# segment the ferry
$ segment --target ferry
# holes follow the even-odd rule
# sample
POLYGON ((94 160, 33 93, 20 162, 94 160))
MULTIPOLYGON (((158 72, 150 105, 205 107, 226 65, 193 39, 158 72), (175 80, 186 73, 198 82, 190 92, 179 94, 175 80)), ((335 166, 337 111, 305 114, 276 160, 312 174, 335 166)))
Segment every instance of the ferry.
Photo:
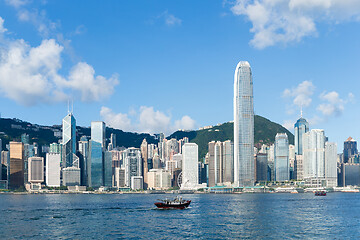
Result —
POLYGON ((182 197, 176 197, 176 198, 172 200, 168 199, 163 199, 165 200, 158 199, 159 202, 155 202, 156 207, 160 209, 184 209, 190 206, 191 200, 183 200, 182 197))
POLYGON ((326 196, 326 191, 322 190, 317 190, 319 191, 315 191, 315 196, 326 196))

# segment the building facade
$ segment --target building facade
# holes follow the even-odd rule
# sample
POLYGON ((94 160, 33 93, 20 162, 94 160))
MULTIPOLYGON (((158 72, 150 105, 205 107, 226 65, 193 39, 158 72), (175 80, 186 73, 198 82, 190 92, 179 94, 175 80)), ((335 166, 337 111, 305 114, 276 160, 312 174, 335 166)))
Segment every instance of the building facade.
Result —
POLYGON ((278 133, 275 138, 275 152, 274 150, 275 156, 275 163, 274 161, 275 167, 275 181, 286 181, 290 180, 289 156, 289 148, 288 137, 286 133, 278 133))
POLYGON ((243 187, 246 186, 253 186, 255 181, 254 151, 254 118, 253 95, 253 84, 251 68, 249 63, 245 61, 242 61, 237 64, 234 77, 234 180, 235 186, 243 187))
POLYGON ((104 186, 104 169, 103 162, 105 143, 105 123, 100 121, 92 121, 91 124, 91 138, 89 146, 90 150, 90 158, 91 160, 90 171, 87 172, 91 175, 87 178, 90 180, 89 186, 96 188, 99 188, 100 186, 104 186))
POLYGON ((73 166, 73 156, 76 152, 76 121, 72 113, 70 113, 63 119, 62 124, 62 162, 63 166, 61 167, 68 167, 73 166))
POLYGON ((198 145, 194 143, 187 143, 183 145, 183 150, 182 148, 183 153, 182 166, 182 181, 181 188, 184 189, 196 189, 198 185, 199 180, 198 171, 198 145))

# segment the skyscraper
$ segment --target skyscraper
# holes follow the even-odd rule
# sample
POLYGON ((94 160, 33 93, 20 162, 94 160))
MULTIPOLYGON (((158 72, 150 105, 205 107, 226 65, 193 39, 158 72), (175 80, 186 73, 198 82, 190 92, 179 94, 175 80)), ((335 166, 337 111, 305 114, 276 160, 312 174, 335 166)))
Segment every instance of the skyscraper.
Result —
POLYGON ((187 143, 183 145, 183 149, 182 170, 182 181, 181 188, 186 189, 195 189, 198 185, 199 180, 198 171, 198 145, 194 143, 187 143))
POLYGON ((59 187, 61 182, 60 183, 60 178, 61 166, 60 168, 61 155, 58 153, 47 153, 46 156, 46 185, 50 187, 59 187))
POLYGON ((301 117, 302 118, 298 119, 294 126, 295 132, 295 154, 300 155, 304 154, 303 153, 303 143, 302 136, 309 131, 309 124, 305 119, 301 117))
POLYGON ((146 139, 147 138, 144 138, 142 143, 140 147, 141 153, 143 164, 143 169, 144 189, 147 189, 148 180, 147 176, 148 172, 148 145, 146 139))
POLYGON ((327 186, 330 187, 336 187, 337 185, 337 145, 336 143, 326 142, 325 145, 325 177, 327 182, 327 186))
POLYGON ((343 162, 346 163, 348 163, 350 158, 354 156, 354 155, 358 153, 357 146, 357 142, 351 137, 349 137, 344 143, 344 147, 343 154, 344 158, 343 162))
POLYGON ((290 180, 289 158, 289 148, 288 137, 286 133, 278 133, 275 138, 275 180, 278 181, 286 181, 290 180))
POLYGON ((234 78, 234 182, 235 186, 243 187, 246 186, 253 186, 255 181, 254 151, 254 119, 253 96, 253 83, 250 65, 247 61, 240 61, 236 67, 234 78))
POLYGON ((11 189, 19 188, 24 186, 24 144, 21 142, 10 142, 10 172, 9 185, 11 189))
POLYGON ((132 147, 125 150, 125 186, 133 188, 131 179, 134 177, 141 177, 142 179, 142 163, 141 152, 138 148, 134 148, 132 147))
POLYGON ((91 123, 91 139, 89 147, 90 149, 91 166, 90 167, 90 179, 91 179, 89 184, 91 187, 95 187, 97 188, 104 185, 104 172, 103 159, 105 143, 105 123, 100 121, 94 121, 92 122, 91 123))
POLYGON ((72 113, 68 113, 68 115, 63 119, 62 124, 62 167, 68 167, 73 166, 73 156, 76 152, 76 121, 72 113))
POLYGON ((326 138, 323 130, 317 129, 312 129, 312 130, 304 134, 303 139, 303 175, 304 179, 309 185, 314 186, 323 186, 323 181, 325 177, 325 144, 326 138))

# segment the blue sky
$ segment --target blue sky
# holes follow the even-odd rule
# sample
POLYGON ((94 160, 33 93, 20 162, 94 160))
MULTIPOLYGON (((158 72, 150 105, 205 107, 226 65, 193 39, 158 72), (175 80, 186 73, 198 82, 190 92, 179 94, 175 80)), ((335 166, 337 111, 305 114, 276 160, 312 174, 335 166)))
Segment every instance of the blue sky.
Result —
POLYGON ((340 144, 349 136, 360 139, 360 130, 356 127, 360 117, 357 105, 360 73, 360 2, 353 0, 323 0, 303 1, 297 0, 219 1, 56 1, 6 0, 0 2, 0 109, 2 117, 18 118, 35 123, 48 125, 59 124, 67 112, 67 99, 74 99, 74 112, 78 125, 88 126, 92 120, 104 120, 108 125, 129 131, 170 133, 179 128, 188 129, 230 121, 233 117, 233 75, 237 61, 246 60, 250 62, 253 72, 255 113, 290 128, 299 116, 301 107, 312 128, 323 128, 330 141, 340 144))

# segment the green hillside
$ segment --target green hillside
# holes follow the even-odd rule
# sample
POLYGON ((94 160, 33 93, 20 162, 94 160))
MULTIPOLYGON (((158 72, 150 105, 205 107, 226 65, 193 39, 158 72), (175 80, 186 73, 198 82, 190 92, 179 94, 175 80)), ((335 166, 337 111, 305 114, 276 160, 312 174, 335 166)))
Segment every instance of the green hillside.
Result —
MULTIPOLYGON (((34 124, 17 119, 12 119, 0 118, 0 138, 2 139, 3 145, 2 149, 5 149, 5 145, 9 143, 9 141, 21 141, 21 134, 25 133, 29 135, 30 143, 37 142, 40 146, 44 145, 48 145, 54 142, 58 142, 61 137, 55 137, 54 132, 61 132, 62 128, 61 125, 45 126, 34 124)), ((117 146, 132 147, 140 147, 142 141, 145 137, 148 143, 157 143, 153 135, 147 134, 142 134, 127 132, 118 129, 108 128, 106 130, 106 137, 110 138, 111 133, 117 134, 116 135, 117 146)), ((77 126, 77 140, 79 140, 81 136, 87 136, 90 138, 91 133, 91 129, 88 127, 83 127, 77 126)))
MULTIPOLYGON (((54 132, 61 133, 61 125, 47 126, 43 126, 34 124, 16 119, 8 119, 0 118, 0 137, 3 142, 3 150, 8 142, 13 140, 20 141, 20 137, 22 133, 27 133, 30 137, 30 143, 37 142, 40 146, 47 145, 54 142, 58 142, 61 137, 54 136, 54 132)), ((224 141, 229 140, 233 141, 233 123, 229 122, 208 129, 192 131, 178 131, 170 135, 168 139, 173 138, 180 139, 187 136, 191 142, 196 142, 199 146, 199 157, 203 158, 206 154, 208 150, 208 142, 213 141, 224 141)), ((258 146, 262 143, 269 144, 274 142, 275 136, 278 133, 286 133, 289 137, 289 143, 294 144, 294 135, 280 125, 260 116, 255 116, 255 142, 258 146)), ((109 138, 112 133, 116 134, 117 145, 127 147, 140 147, 142 141, 145 137, 148 143, 157 143, 157 140, 151 134, 141 134, 129 132, 125 132, 119 129, 107 128, 106 133, 106 138, 109 138)), ((77 126, 77 140, 84 135, 90 137, 90 128, 77 126)))
MULTIPOLYGON (((224 141, 229 140, 233 141, 233 122, 228 122, 217 126, 215 126, 210 129, 199 130, 195 131, 178 131, 169 136, 168 139, 173 138, 180 139, 184 137, 188 137, 190 141, 198 144, 199 148, 199 157, 202 158, 205 156, 208 150, 208 142, 213 141, 224 141)), ((256 115, 254 125, 255 123, 255 143, 258 147, 262 144, 270 144, 274 142, 277 133, 285 133, 288 135, 290 144, 294 144, 294 135, 285 128, 279 124, 273 122, 263 117, 256 115)))

